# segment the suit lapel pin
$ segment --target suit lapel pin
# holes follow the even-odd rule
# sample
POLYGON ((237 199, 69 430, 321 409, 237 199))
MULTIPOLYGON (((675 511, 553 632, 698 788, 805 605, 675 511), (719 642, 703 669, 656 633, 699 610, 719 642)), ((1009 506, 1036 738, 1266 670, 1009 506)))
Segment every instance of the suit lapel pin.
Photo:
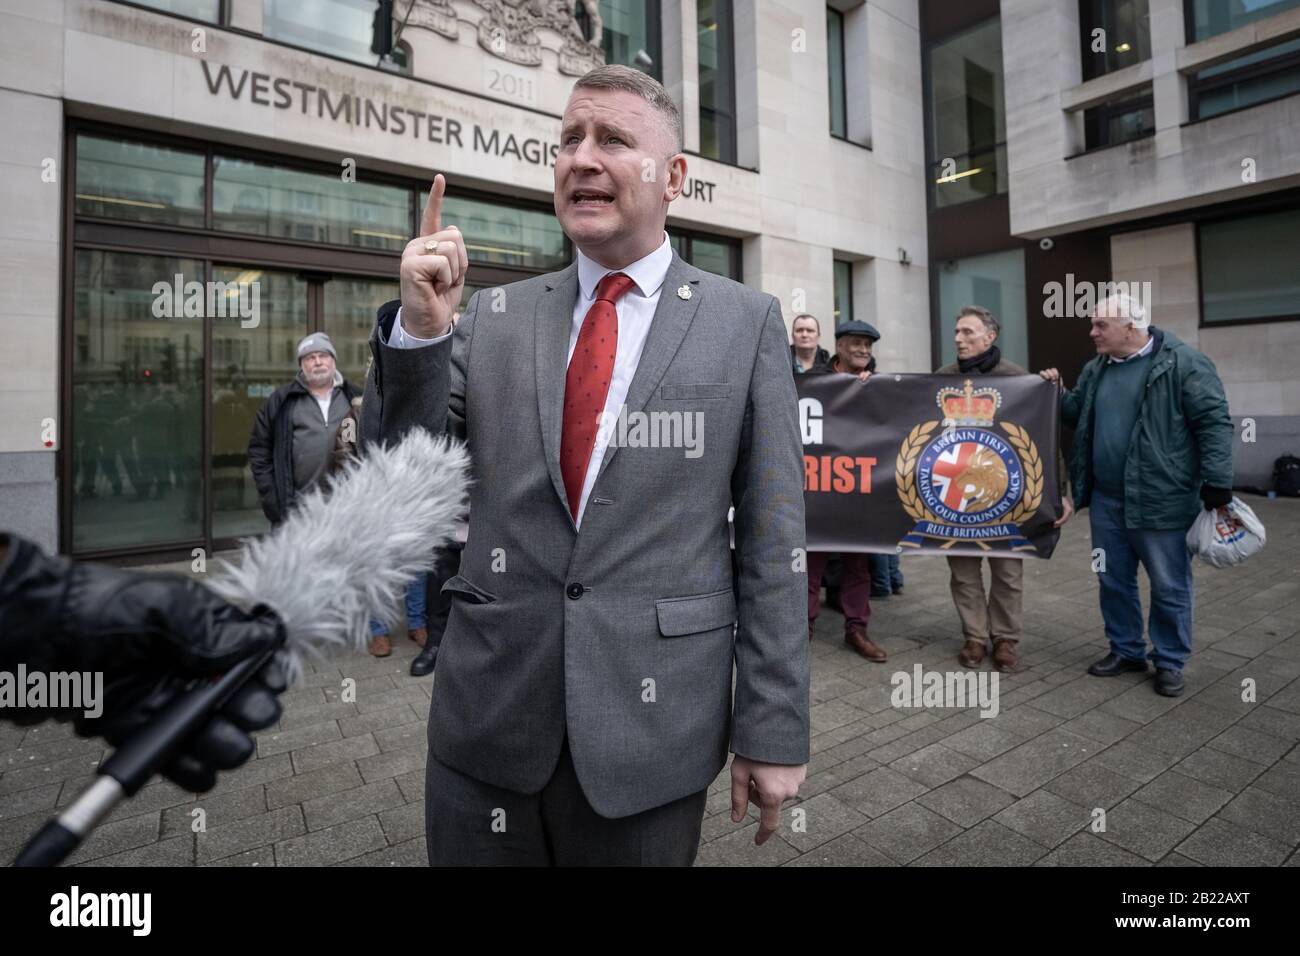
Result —
POLYGON ((678 297, 683 300, 689 300, 692 295, 692 291, 689 286, 684 284, 677 291, 678 297))

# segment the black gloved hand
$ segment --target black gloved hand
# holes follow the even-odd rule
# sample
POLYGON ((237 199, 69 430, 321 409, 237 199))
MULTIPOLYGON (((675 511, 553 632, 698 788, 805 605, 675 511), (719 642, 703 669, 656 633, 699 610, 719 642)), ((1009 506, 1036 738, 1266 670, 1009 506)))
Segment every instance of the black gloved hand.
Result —
MULTIPOLYGON (((196 680, 220 675, 238 662, 284 643, 284 626, 272 610, 262 605, 247 613, 231 605, 195 581, 178 574, 146 573, 46 556, 31 542, 13 535, 0 535, 0 544, 7 543, 7 555, 0 565, 0 669, 12 672, 20 662, 28 672, 103 672, 101 714, 88 718, 82 710, 0 708, 0 716, 28 725, 49 718, 74 721, 74 729, 81 736, 101 736, 116 747, 196 680)), ((278 695, 288 686, 282 669, 273 658, 187 743, 163 772, 170 779, 193 792, 203 792, 215 785, 217 770, 236 768, 253 754, 255 746, 248 732, 272 725, 281 716, 278 695)))
POLYGON ((1204 504, 1205 510, 1210 511, 1229 505, 1233 497, 1232 489, 1224 489, 1215 487, 1205 483, 1200 490, 1200 496, 1204 504))

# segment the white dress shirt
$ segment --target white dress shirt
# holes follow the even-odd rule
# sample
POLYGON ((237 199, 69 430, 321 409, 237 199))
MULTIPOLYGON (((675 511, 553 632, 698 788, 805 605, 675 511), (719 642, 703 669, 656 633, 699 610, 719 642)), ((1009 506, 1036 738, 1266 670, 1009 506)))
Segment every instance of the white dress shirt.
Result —
POLYGON ((329 413, 332 403, 334 395, 334 391, 342 385, 344 380, 342 375, 336 368, 332 385, 330 390, 324 397, 318 396, 315 392, 311 392, 321 410, 322 416, 327 425, 329 421, 329 413))
POLYGON ((1127 356, 1123 357, 1110 356, 1109 361, 1113 364, 1119 364, 1137 359, 1150 353, 1154 345, 1154 337, 1149 335, 1145 344, 1137 351, 1127 356))
MULTIPOLYGON (((620 270, 607 269, 578 251, 577 255, 578 293, 574 306, 567 356, 571 360, 582 324, 595 299, 596 288, 603 277, 611 272, 621 272, 629 276, 636 284, 617 301, 618 337, 614 368, 601 421, 585 476, 576 523, 580 526, 589 497, 599 472, 604 455, 639 362, 672 257, 672 249, 665 232, 661 245, 651 253, 620 270)), ((423 339, 413 336, 402 328, 400 309, 387 345, 396 348, 417 348, 443 341, 451 332, 435 339, 423 339)))

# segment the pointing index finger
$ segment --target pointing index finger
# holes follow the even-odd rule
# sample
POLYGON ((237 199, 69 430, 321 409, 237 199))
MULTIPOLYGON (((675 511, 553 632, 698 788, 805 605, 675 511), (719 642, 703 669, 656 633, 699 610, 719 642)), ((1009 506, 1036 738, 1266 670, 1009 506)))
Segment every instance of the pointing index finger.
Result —
POLYGON ((435 178, 421 218, 420 235, 430 235, 441 231, 441 219, 443 200, 446 188, 446 180, 442 174, 437 174, 435 178))

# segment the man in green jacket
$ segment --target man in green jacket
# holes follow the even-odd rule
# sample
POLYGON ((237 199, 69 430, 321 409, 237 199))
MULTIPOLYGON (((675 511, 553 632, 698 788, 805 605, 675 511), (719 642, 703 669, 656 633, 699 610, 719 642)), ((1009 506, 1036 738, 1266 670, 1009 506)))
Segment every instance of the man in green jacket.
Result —
MULTIPOLYGON (((1123 293, 1104 299, 1095 309, 1089 332, 1099 354, 1085 366, 1074 389, 1061 392, 1062 422, 1076 430, 1069 471, 1077 510, 1089 506, 1092 541, 1103 562, 1099 567, 1100 605, 1111 653, 1088 668, 1093 676, 1113 676, 1126 671, 1147 671, 1148 655, 1156 667, 1155 690, 1164 696, 1178 696, 1184 689, 1182 669, 1192 650, 1192 569, 1184 538, 1201 506, 1210 511, 1231 502, 1233 428, 1223 387, 1212 361, 1170 333, 1151 327, 1145 307, 1123 293), (1151 605, 1147 627, 1153 650, 1147 655, 1137 578, 1138 562, 1146 569, 1151 585, 1151 605)), ((1060 382, 1059 371, 1050 368, 1040 373, 1047 380, 1060 382)))

